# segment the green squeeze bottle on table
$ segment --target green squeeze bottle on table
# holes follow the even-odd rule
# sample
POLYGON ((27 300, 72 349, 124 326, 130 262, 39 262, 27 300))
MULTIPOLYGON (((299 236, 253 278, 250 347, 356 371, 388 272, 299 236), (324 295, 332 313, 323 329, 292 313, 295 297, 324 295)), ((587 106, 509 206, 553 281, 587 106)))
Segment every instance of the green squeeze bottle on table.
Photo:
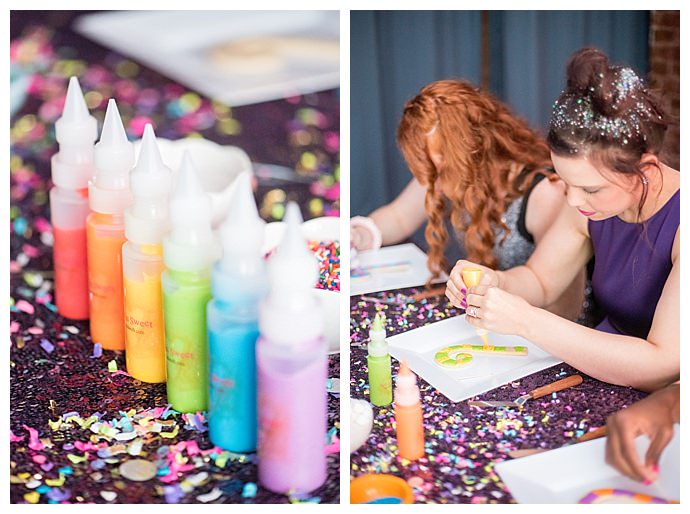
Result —
POLYGON ((203 190, 188 151, 184 152, 176 189, 170 200, 169 206, 171 229, 163 241, 163 256, 166 267, 162 277, 168 401, 176 411, 187 413, 206 410, 208 405, 208 353, 206 312, 208 303, 211 298, 211 270, 213 262, 219 257, 220 248, 214 238, 211 226, 211 201, 203 190))
POLYGON ((392 391, 391 358, 388 349, 388 345, 385 338, 386 334, 380 315, 377 312, 370 333, 370 341, 368 345, 368 355, 367 360, 370 396, 370 400, 373 405, 382 407, 389 405, 392 401, 392 391))

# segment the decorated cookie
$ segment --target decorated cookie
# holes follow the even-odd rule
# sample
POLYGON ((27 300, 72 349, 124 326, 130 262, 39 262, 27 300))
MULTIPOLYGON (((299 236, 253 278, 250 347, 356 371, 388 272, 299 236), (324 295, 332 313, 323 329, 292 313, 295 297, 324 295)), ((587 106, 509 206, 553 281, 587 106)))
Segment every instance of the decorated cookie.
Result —
POLYGON ((505 346, 483 345, 478 345, 464 344, 462 345, 457 345, 450 347, 456 350, 477 353, 487 353, 514 356, 528 356, 528 348, 525 346, 505 346))
POLYGON ((621 489, 598 489, 592 491, 579 501, 580 504, 593 504, 598 503, 621 504, 631 503, 652 504, 664 504, 677 503, 679 502, 666 500, 662 498, 656 497, 621 489))
POLYGON ((453 368, 458 368, 467 366, 472 362, 473 358, 472 354, 460 352, 457 346, 451 346, 440 349, 435 355, 435 362, 444 367, 453 368))

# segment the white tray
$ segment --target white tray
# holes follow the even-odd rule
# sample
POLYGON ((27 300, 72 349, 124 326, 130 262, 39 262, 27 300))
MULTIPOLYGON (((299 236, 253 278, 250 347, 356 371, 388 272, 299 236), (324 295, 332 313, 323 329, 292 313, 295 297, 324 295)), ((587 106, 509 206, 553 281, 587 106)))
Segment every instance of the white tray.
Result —
POLYGON ((235 106, 257 103, 339 87, 339 58, 315 59, 309 55, 296 54, 284 62, 282 68, 250 73, 219 67, 209 56, 209 50, 217 46, 247 38, 280 36, 317 37, 332 41, 339 41, 339 11, 183 11, 116 11, 84 15, 76 20, 75 30, 107 47, 114 49, 211 98, 235 106))
MULTIPOLYGON (((366 277, 355 277, 351 275, 350 284, 351 296, 381 291, 424 285, 430 276, 427 266, 427 255, 418 247, 412 243, 384 247, 373 251, 365 251, 358 253, 358 258, 361 269, 366 269, 371 266, 384 266, 404 262, 408 264, 400 271, 379 271, 373 268, 366 277)), ((443 274, 436 282, 443 282, 447 281, 447 275, 443 274)))
MULTIPOLYGON (((676 424, 674 437, 665 449, 659 462, 660 470, 658 478, 653 484, 646 486, 625 477, 605 463, 605 438, 599 439, 497 464, 495 470, 518 503, 577 503, 592 490, 604 488, 617 488, 676 501, 680 501, 680 426, 676 424)), ((637 437, 636 444, 639 455, 644 456, 649 444, 649 439, 645 436, 637 437)))
POLYGON ((562 362, 527 340, 520 337, 488 333, 488 341, 490 345, 528 346, 528 356, 505 356, 473 353, 474 359, 470 365, 457 369, 445 368, 435 363, 434 357, 436 352, 445 346, 461 344, 483 344, 474 327, 466 322, 465 315, 441 321, 388 338, 391 355, 400 361, 405 360, 413 371, 453 402, 459 402, 495 388, 499 386, 562 362))

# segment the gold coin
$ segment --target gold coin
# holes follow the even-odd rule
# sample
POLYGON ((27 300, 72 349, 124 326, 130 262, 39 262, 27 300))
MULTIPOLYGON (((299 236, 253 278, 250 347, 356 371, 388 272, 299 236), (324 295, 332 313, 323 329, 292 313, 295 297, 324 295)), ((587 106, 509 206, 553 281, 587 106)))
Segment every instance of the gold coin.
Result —
POLYGON ((157 472, 157 469, 155 464, 149 461, 141 459, 135 459, 123 463, 119 468, 120 474, 125 478, 134 481, 141 481, 139 482, 147 481, 155 477, 157 472))

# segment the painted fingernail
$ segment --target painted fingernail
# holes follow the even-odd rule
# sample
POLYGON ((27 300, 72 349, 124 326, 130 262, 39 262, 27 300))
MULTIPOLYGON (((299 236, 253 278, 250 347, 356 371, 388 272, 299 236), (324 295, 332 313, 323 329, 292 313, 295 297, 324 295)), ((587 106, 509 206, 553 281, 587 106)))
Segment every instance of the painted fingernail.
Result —
POLYGON ((463 287, 460 291, 463 295, 467 293, 466 289, 464 288, 463 287))
POLYGON ((648 486, 652 484, 652 480, 650 479, 645 479, 643 482, 644 485, 647 486, 648 486))
POLYGON ((658 464, 654 464, 652 467, 653 472, 656 474, 660 473, 659 472, 659 466, 658 464))
POLYGON ((461 304, 460 304, 462 308, 467 308, 467 304, 465 300, 461 301, 461 304))

